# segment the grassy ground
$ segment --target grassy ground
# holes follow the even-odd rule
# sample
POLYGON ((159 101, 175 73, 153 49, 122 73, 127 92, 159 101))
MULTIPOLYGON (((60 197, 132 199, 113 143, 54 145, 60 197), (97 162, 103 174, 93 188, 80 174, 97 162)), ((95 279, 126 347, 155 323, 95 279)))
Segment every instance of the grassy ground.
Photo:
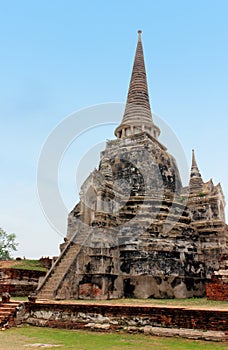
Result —
POLYGON ((51 346, 47 349, 68 350, 72 349, 83 350, 132 350, 136 349, 147 350, 151 349, 158 350, 189 350, 223 350, 227 349, 227 343, 222 343, 199 341, 187 340, 179 338, 167 338, 147 336, 132 334, 132 335, 116 333, 95 333, 83 331, 75 331, 33 327, 28 326, 24 326, 19 328, 13 328, 9 330, 0 332, 1 350, 14 350, 39 349, 41 344, 47 344, 58 345, 58 347, 51 346), (37 347, 33 345, 37 343, 37 347))
POLYGON ((31 260, 23 259, 21 260, 16 260, 0 261, 0 268, 6 268, 23 269, 28 270, 43 271, 47 271, 47 269, 43 267, 39 260, 31 260))
MULTIPOLYGON (((58 303, 81 304, 83 303, 88 304, 95 304, 93 303, 101 304, 124 305, 139 305, 150 306, 178 307, 190 308, 203 309, 217 309, 228 310, 228 302, 216 301, 211 301, 204 298, 191 298, 187 299, 125 299, 103 300, 76 300, 54 301, 58 303)), ((12 297, 12 300, 26 301, 29 299, 26 297, 12 297)))
MULTIPOLYGON (((82 304, 80 303, 92 304, 96 303, 101 304, 124 305, 142 305, 149 306, 151 305, 169 307, 179 307, 203 309, 219 309, 228 310, 228 302, 214 301, 207 300, 206 298, 191 298, 187 299, 125 299, 103 300, 75 300, 55 301, 59 303, 63 303, 82 304)), ((11 298, 15 300, 19 300, 23 301, 28 298, 16 297, 11 298)))
POLYGON ((40 271, 47 271, 47 269, 43 267, 39 260, 20 260, 14 268, 21 269, 29 270, 40 271))

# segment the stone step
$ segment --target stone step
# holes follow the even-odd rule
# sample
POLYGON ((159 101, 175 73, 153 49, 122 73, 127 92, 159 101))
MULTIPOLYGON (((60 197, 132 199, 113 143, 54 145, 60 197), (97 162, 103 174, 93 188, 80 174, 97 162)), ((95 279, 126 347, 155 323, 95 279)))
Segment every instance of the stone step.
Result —
POLYGON ((11 311, 15 309, 15 306, 11 307, 4 307, 0 308, 0 312, 7 312, 11 311))
POLYGON ((0 316, 7 315, 14 311, 14 309, 6 310, 7 311, 3 310, 0 309, 0 316))
POLYGON ((18 306, 20 303, 21 302, 13 301, 11 303, 11 301, 8 303, 4 303, 0 302, 0 307, 13 307, 14 305, 18 306))
POLYGON ((9 303, 0 303, 0 327, 7 327, 8 328, 14 325, 14 319, 17 309, 17 307, 22 303, 13 301, 9 303))
POLYGON ((47 297, 49 298, 53 297, 53 293, 60 283, 64 275, 68 268, 73 262, 75 258, 80 250, 80 245, 78 245, 79 239, 84 243, 86 238, 84 232, 82 232, 76 237, 77 244, 71 244, 68 248, 63 254, 64 254, 58 262, 57 265, 53 266, 52 271, 45 282, 45 283, 42 288, 38 294, 38 298, 49 296, 47 297))
POLYGON ((9 314, 1 316, 0 317, 0 322, 4 322, 5 319, 8 318, 6 319, 13 318, 13 315, 9 314))
POLYGON ((53 299, 53 294, 42 294, 40 295, 39 296, 39 300, 45 299, 43 300, 49 299, 53 299))

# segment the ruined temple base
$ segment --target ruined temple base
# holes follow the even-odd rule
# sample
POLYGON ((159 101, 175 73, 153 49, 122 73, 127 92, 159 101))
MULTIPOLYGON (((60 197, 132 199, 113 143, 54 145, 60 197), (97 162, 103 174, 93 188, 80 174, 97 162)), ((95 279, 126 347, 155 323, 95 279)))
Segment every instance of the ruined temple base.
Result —
POLYGON ((217 308, 189 307, 181 307, 146 305, 136 305, 128 304, 124 305, 100 302, 63 302, 39 300, 35 303, 26 302, 23 317, 23 323, 35 326, 63 328, 66 329, 79 329, 110 332, 113 331, 133 333, 141 333, 149 335, 164 336, 177 336, 192 339, 198 339, 214 341, 228 341, 228 309, 217 308))

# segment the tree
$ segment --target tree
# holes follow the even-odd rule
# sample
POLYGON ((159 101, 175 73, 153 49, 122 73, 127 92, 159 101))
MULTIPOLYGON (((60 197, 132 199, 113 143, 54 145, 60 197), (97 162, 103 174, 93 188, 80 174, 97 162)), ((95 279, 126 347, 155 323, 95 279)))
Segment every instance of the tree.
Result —
POLYGON ((3 229, 0 228, 0 260, 8 260, 12 259, 11 254, 12 251, 16 251, 17 249, 18 243, 16 243, 15 238, 16 240, 16 236, 14 233, 10 234, 6 233, 3 229))

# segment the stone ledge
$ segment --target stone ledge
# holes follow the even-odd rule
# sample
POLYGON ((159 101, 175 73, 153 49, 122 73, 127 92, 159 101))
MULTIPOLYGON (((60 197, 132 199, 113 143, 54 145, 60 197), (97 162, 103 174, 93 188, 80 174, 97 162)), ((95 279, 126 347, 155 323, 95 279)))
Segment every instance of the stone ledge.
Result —
POLYGON ((202 333, 209 337, 211 334, 216 338, 219 334, 225 339, 228 333, 228 310, 215 310, 195 309, 176 307, 145 306, 90 304, 71 304, 52 302, 27 303, 25 312, 23 322, 33 325, 38 326, 52 327, 70 329, 86 329, 90 328, 95 330, 118 331, 126 330, 127 331, 148 332, 152 329, 157 329, 162 332, 167 328, 171 330, 171 334, 182 336, 181 333, 181 328, 190 329, 194 332, 190 334, 202 337, 202 333), (210 331, 223 333, 207 333, 210 331), (201 333, 193 333, 197 330, 201 333))
POLYGON ((219 341, 227 341, 228 339, 228 335, 226 332, 218 331, 205 331, 193 329, 188 329, 182 328, 178 329, 172 328, 166 328, 158 327, 147 326, 137 329, 137 327, 127 327, 125 330, 130 333, 135 332, 141 332, 147 335, 152 335, 166 337, 179 337, 191 339, 196 340, 219 341))

